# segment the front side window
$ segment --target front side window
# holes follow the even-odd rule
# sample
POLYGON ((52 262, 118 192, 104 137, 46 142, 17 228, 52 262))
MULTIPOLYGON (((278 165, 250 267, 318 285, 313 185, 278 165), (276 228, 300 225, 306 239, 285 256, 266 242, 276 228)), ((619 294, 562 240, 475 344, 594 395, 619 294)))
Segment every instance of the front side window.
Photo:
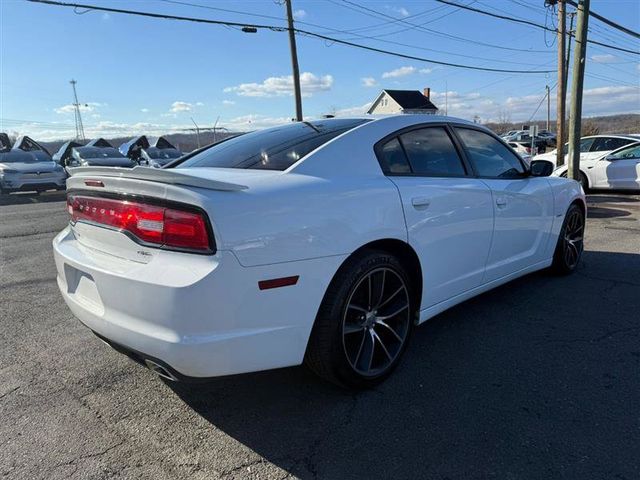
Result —
POLYGON ((521 177, 524 173, 524 168, 518 157, 503 144, 488 134, 477 130, 466 128, 456 127, 456 131, 463 143, 467 154, 475 169, 478 175, 482 177, 497 178, 516 178, 521 177))
POLYGON ((297 122, 263 130, 256 131, 235 137, 216 144, 196 154, 179 164, 175 168, 210 167, 254 169, 285 170, 312 151, 343 133, 370 120, 364 119, 330 119, 321 121, 307 122, 297 122))
POLYGON ((465 170, 453 143, 446 130, 442 127, 430 127, 410 131, 399 136, 406 153, 413 173, 428 176, 465 176, 465 170))

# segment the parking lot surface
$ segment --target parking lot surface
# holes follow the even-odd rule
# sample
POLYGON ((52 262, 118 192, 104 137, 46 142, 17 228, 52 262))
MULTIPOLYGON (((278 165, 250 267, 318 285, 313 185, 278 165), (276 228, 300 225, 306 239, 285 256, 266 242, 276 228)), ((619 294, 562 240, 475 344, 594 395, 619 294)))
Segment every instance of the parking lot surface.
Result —
POLYGON ((452 308, 418 328, 401 366, 389 380, 372 391, 353 394, 324 383, 301 367, 218 379, 207 385, 181 385, 166 383, 103 344, 71 315, 58 292, 50 240, 67 222, 63 194, 3 196, 0 206, 0 477, 15 479, 190 478, 349 479, 353 478, 506 479, 640 479, 640 196, 618 193, 590 195, 585 254, 576 275, 555 278, 544 271, 527 276, 452 308))

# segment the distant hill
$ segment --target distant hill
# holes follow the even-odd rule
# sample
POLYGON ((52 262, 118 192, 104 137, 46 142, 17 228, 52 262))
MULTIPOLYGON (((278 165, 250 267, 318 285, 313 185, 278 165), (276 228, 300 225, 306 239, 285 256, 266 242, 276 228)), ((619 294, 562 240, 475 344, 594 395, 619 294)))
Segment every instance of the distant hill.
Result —
MULTIPOLYGON (((635 133, 640 134, 640 114, 620 114, 618 115, 592 117, 586 117, 582 119, 582 135, 609 134, 628 134, 635 133)), ((505 122, 499 123, 494 122, 484 124, 490 129, 499 134, 511 130, 519 130, 525 122, 505 122)), ((529 123, 531 125, 538 125, 539 129, 546 129, 546 121, 534 121, 529 123)), ((556 119, 551 120, 551 131, 555 132, 556 119)))

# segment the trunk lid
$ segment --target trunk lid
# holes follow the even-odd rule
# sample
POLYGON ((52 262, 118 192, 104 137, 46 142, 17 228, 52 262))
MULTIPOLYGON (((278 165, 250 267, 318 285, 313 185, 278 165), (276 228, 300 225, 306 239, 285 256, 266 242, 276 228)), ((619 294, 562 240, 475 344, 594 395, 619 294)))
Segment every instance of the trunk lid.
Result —
MULTIPOLYGON (((217 238, 218 232, 215 222, 215 210, 222 208, 221 196, 225 197, 223 201, 233 201, 233 195, 242 195, 252 186, 256 186, 274 176, 283 173, 278 171, 207 168, 157 169, 137 166, 133 168, 103 167, 79 167, 69 169, 71 176, 67 181, 67 188, 70 194, 86 195, 95 197, 112 198, 154 205, 162 205, 172 209, 201 212, 205 215, 211 227, 210 232, 216 244, 220 244, 217 238)), ((123 232, 106 226, 79 221, 71 227, 78 242, 91 250, 141 263, 150 263, 155 257, 169 253, 156 247, 142 244, 123 232)))

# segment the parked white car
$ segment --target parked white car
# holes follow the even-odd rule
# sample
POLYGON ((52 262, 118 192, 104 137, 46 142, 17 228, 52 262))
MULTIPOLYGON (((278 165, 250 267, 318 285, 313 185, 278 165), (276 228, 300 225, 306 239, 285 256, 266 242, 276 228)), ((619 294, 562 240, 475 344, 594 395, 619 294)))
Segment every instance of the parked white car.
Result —
MULTIPOLYGON (((640 141, 623 147, 595 159, 588 159, 580 162, 580 182, 584 190, 595 189, 619 189, 640 190, 640 141)), ((568 168, 566 164, 553 171, 553 176, 567 177, 568 168)))
MULTIPOLYGON (((599 135, 582 137, 580 143, 580 161, 595 160, 619 148, 632 143, 640 141, 640 135, 599 135)), ((534 160, 544 160, 552 163, 554 170, 557 165, 557 148, 550 152, 534 156, 534 160)), ((567 163, 568 153, 568 143, 565 143, 564 149, 565 157, 565 164, 567 163)))
POLYGON ((368 387, 384 379, 398 364, 414 326, 458 303, 525 274, 551 266, 562 274, 575 270, 582 252, 586 206, 583 192, 574 180, 533 176, 519 156, 489 130, 466 121, 433 115, 401 115, 379 118, 330 119, 288 124, 232 138, 187 155, 165 169, 96 167, 73 168, 68 183, 69 225, 53 240, 58 286, 68 306, 79 320, 115 348, 133 357, 168 379, 189 380, 296 365, 304 362, 322 377, 348 387, 368 387))

